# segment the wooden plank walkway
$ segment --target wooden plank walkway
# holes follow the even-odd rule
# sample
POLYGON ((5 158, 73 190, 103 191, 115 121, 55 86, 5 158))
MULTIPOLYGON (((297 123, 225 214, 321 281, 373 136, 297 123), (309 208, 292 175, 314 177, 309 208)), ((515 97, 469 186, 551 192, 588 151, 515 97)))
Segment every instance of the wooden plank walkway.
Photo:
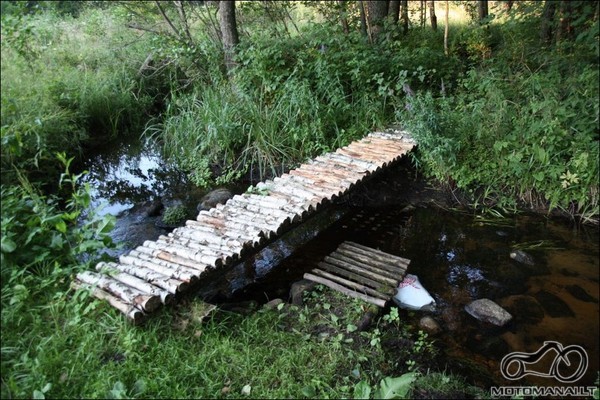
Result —
POLYGON ((96 272, 90 271, 79 273, 73 283, 74 288, 88 288, 94 296, 107 301, 135 323, 142 322, 146 316, 164 305, 170 304, 176 295, 187 291, 210 271, 225 268, 234 264, 250 252, 257 250, 291 227, 301 222, 328 202, 344 194, 361 181, 393 163, 412 150, 416 144, 407 132, 391 133, 374 132, 363 138, 333 152, 322 155, 279 177, 258 184, 246 193, 235 196, 224 204, 207 211, 201 211, 196 220, 188 220, 184 226, 175 229, 167 235, 162 235, 155 241, 146 241, 140 246, 119 258, 118 262, 100 263, 96 266, 96 272))
POLYGON ((345 241, 334 252, 327 256, 310 273, 305 273, 303 277, 314 282, 320 283, 332 289, 351 297, 358 298, 372 304, 382 307, 395 295, 398 285, 404 278, 410 260, 387 253, 352 242, 345 241))

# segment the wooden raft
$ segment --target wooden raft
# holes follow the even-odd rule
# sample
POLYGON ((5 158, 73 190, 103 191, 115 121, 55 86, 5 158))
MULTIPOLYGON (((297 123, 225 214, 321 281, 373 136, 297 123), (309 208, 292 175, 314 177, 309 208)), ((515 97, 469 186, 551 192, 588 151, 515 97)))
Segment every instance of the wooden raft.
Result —
POLYGON ((337 198, 366 178, 397 161, 415 147, 415 142, 406 132, 392 133, 375 132, 334 152, 322 155, 279 177, 256 185, 243 194, 235 196, 224 204, 207 211, 201 211, 195 220, 188 220, 184 226, 175 229, 167 235, 162 235, 155 241, 145 241, 142 245, 119 257, 118 262, 100 262, 94 271, 78 273, 72 287, 89 289, 93 296, 107 301, 135 323, 143 321, 148 314, 172 302, 177 294, 184 292, 211 270, 232 266, 251 251, 255 251, 319 209, 326 203, 337 198))
POLYGON ((398 285, 404 278, 410 260, 351 242, 345 241, 335 251, 318 264, 318 268, 313 269, 310 273, 305 273, 303 278, 322 284, 351 297, 358 298, 372 304, 382 307, 395 295, 398 285))

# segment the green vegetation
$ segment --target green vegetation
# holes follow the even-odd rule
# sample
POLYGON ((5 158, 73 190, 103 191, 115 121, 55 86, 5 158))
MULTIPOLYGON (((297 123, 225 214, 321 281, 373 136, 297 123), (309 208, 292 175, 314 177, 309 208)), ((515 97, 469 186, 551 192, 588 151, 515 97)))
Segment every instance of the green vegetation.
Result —
MULTIPOLYGON (((584 218, 592 218, 598 215, 598 187, 599 77, 598 64, 588 64, 584 46, 577 46, 566 54, 534 53, 528 60, 514 59, 516 53, 531 53, 531 49, 526 42, 511 43, 510 49, 501 48, 494 59, 482 62, 480 67, 468 71, 453 94, 438 96, 430 92, 420 93, 408 101, 409 108, 399 109, 398 117, 414 135, 420 146, 419 160, 427 171, 441 181, 473 194, 474 203, 489 208, 514 211, 520 203, 538 209, 559 208, 584 218)), ((503 34, 516 36, 519 31, 509 31, 503 34)))
MULTIPOLYGON (((199 187, 225 183, 249 174, 254 180, 273 175, 320 153, 342 146, 372 130, 397 122, 410 130, 420 144, 414 159, 417 167, 453 191, 461 190, 473 207, 495 215, 524 206, 546 210, 559 209, 590 222, 597 221, 599 192, 598 7, 595 2, 567 2, 573 14, 546 21, 543 2, 516 2, 511 13, 499 11, 477 22, 462 15, 450 28, 448 56, 445 52, 443 30, 420 26, 416 12, 408 29, 386 20, 378 32, 361 33, 358 3, 244 2, 238 9, 241 37, 231 70, 226 71, 215 7, 189 3, 186 14, 176 7, 189 2, 2 2, 1 36, 1 233, 2 323, 1 368, 2 398, 161 397, 392 397, 404 394, 483 395, 457 378, 443 373, 427 373, 427 360, 435 356, 435 345, 423 334, 404 324, 392 309, 369 330, 358 332, 356 322, 365 304, 335 307, 334 297, 316 291, 303 308, 288 306, 243 317, 221 311, 201 324, 189 304, 162 314, 142 328, 131 327, 109 306, 68 288, 74 274, 97 263, 100 251, 113 245, 108 235, 115 221, 90 209, 90 188, 79 185, 81 173, 72 171, 85 151, 93 151, 93 145, 126 134, 144 134, 162 141, 166 156, 173 158, 199 187), (400 338, 410 343, 391 355, 388 344, 400 338), (547 28, 554 28, 554 39, 548 41, 547 28)), ((462 8, 453 4, 451 11, 456 15, 462 8)))
MULTIPOLYGON (((79 156, 83 146, 122 134, 130 129, 137 133, 146 121, 154 101, 145 86, 145 82, 137 78, 137 70, 146 56, 147 45, 124 27, 111 15, 100 9, 90 8, 83 11, 77 19, 51 12, 27 14, 23 11, 2 15, 2 88, 1 106, 2 141, 1 162, 3 183, 16 183, 18 172, 35 182, 53 183, 62 170, 53 154, 60 151, 79 156)), ((26 2, 15 2, 19 8, 25 8, 26 2)))
POLYGON ((186 207, 182 205, 176 205, 165 208, 162 217, 162 219, 165 224, 172 225, 176 225, 181 223, 185 221, 188 216, 188 212, 186 207))

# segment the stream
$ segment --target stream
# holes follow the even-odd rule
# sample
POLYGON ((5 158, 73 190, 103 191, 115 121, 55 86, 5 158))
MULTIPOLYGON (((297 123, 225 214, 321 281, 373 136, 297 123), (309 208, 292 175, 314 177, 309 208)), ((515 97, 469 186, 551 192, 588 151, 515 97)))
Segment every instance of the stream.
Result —
MULTIPOLYGON (((588 360, 586 372, 576 385, 589 387, 596 381, 599 368, 599 227, 575 225, 569 221, 549 219, 539 215, 519 214, 500 219, 485 219, 463 211, 450 209, 442 194, 415 177, 408 163, 400 163, 332 205, 326 213, 312 217, 306 227, 301 226, 230 272, 228 294, 232 301, 255 300, 263 303, 277 297, 286 298, 290 286, 344 241, 349 240, 412 260, 407 271, 417 276, 437 302, 436 312, 426 313, 401 310, 401 319, 414 326, 425 313, 434 318, 442 331, 433 338, 444 353, 445 369, 469 377, 470 382, 482 386, 527 384, 542 386, 561 385, 554 379, 530 376, 522 381, 506 381, 500 371, 500 359, 512 352, 534 353, 547 341, 560 342, 563 346, 578 345, 585 350, 588 360), (501 328, 485 325, 465 312, 464 306, 481 297, 491 299, 513 314, 513 321, 501 328), (509 256, 516 250, 521 250, 532 256, 533 265, 517 262, 509 256)), ((117 215, 117 225, 112 234, 115 241, 124 244, 111 255, 119 255, 168 231, 156 226, 157 216, 149 217, 145 214, 143 204, 160 197, 163 203, 182 202, 193 212, 198 201, 207 192, 194 188, 177 169, 162 160, 157 146, 151 143, 127 142, 102 149, 85 163, 90 172, 86 179, 92 184, 94 205, 106 204, 102 212, 117 215)), ((544 356, 536 366, 536 370, 549 370, 553 359, 544 356)))

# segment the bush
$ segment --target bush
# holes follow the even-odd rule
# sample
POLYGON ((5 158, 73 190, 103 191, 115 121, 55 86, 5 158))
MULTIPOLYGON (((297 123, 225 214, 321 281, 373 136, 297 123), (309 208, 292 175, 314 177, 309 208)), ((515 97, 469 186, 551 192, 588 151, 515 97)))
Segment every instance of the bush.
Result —
POLYGON ((2 281, 7 282, 10 274, 21 274, 35 271, 43 277, 46 273, 45 268, 57 264, 65 269, 77 266, 99 250, 112 245, 112 240, 108 234, 114 225, 114 217, 110 215, 101 217, 89 208, 91 199, 89 183, 78 187, 77 182, 82 176, 69 173, 69 166, 72 159, 67 160, 62 154, 58 158, 66 170, 61 177, 59 187, 68 189, 72 196, 64 202, 56 196, 46 196, 41 194, 21 175, 21 186, 2 186, 1 196, 2 202, 1 254, 2 264, 2 281))
POLYGON ((176 225, 180 224, 186 220, 188 213, 186 207, 182 205, 177 205, 175 206, 171 206, 166 208, 162 216, 162 220, 165 224, 172 225, 176 225))
POLYGON ((598 114, 599 110, 598 89, 598 69, 586 66, 567 75, 559 61, 543 70, 527 72, 517 70, 510 74, 500 73, 496 68, 487 68, 480 71, 472 70, 461 83, 461 90, 454 96, 434 98, 431 94, 418 95, 411 104, 410 110, 399 110, 399 117, 415 136, 420 146, 421 161, 432 175, 443 181, 450 181, 459 188, 474 192, 481 184, 484 188, 480 200, 489 206, 516 207, 515 199, 533 206, 547 205, 550 209, 561 208, 582 216, 598 215, 598 114))

